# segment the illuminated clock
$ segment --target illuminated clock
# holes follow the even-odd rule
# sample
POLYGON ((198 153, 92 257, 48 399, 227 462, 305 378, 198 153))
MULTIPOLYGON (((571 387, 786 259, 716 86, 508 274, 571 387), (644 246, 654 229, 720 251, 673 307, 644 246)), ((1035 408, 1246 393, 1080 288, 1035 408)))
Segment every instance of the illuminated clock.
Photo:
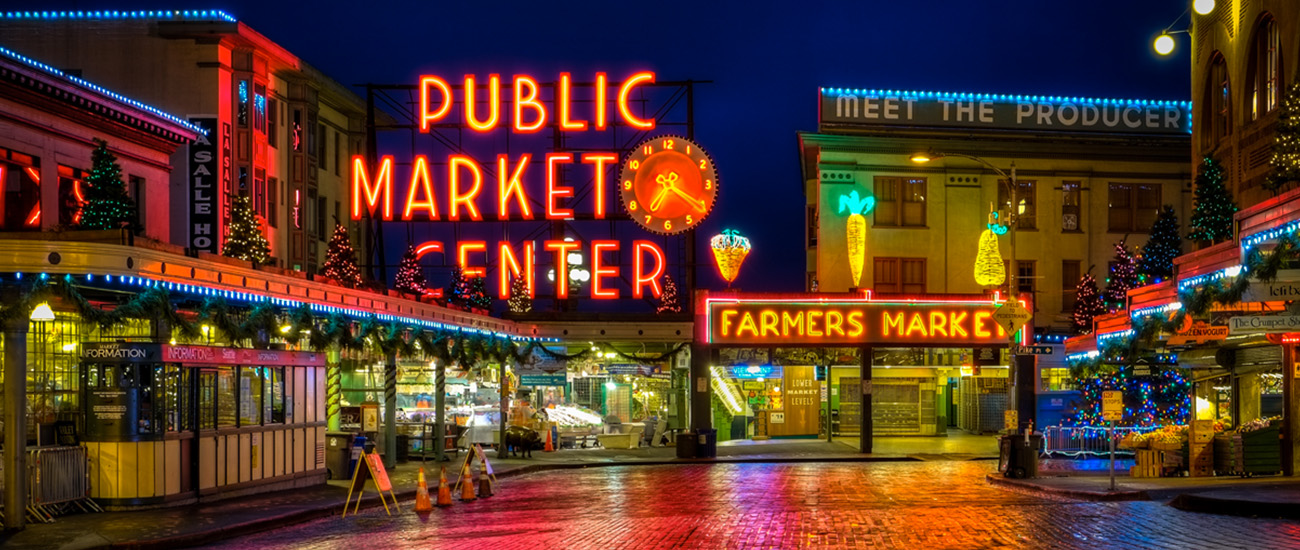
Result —
POLYGON ((619 188, 623 204, 629 216, 648 231, 664 234, 677 234, 694 228, 710 213, 716 200, 718 189, 718 177, 711 158, 698 144, 679 136, 659 136, 643 142, 625 159, 619 179, 619 188))

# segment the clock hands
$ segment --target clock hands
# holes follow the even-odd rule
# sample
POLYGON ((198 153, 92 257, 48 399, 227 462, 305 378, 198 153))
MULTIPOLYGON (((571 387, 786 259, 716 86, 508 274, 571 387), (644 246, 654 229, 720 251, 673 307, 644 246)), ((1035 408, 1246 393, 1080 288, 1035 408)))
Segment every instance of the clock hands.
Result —
POLYGON ((676 172, 669 172, 665 174, 656 175, 656 182, 662 186, 660 190, 655 196, 648 209, 652 212, 657 211, 667 197, 669 192, 672 192, 692 206, 696 210, 700 212, 707 212, 707 206, 703 201, 691 195, 677 187, 680 178, 676 172))

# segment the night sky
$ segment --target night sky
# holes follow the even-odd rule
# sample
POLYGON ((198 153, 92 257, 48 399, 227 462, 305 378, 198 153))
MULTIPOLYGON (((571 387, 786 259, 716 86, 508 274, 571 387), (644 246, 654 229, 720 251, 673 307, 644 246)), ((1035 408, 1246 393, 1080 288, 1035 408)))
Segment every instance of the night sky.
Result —
MULTIPOLYGON (((714 81, 696 90, 696 139, 714 155, 723 183, 723 196, 697 236, 702 248, 718 229, 734 227, 750 237, 755 247, 736 284, 749 291, 802 291, 804 278, 803 205, 795 131, 815 131, 818 86, 1184 100, 1189 98, 1188 38, 1181 33, 1175 55, 1160 59, 1149 46, 1155 35, 1178 19, 1174 29, 1186 29, 1188 0, 994 1, 963 0, 823 2, 505 2, 364 2, 233 0, 151 2, 8 1, 4 9, 223 9, 345 85, 368 82, 414 83, 420 73, 440 74, 453 82, 465 73, 532 74, 544 81, 563 71, 586 76, 603 69, 615 80, 642 68, 655 71, 660 81, 693 79, 714 81)), ((718 288, 720 280, 711 269, 702 271, 701 286, 718 288)))

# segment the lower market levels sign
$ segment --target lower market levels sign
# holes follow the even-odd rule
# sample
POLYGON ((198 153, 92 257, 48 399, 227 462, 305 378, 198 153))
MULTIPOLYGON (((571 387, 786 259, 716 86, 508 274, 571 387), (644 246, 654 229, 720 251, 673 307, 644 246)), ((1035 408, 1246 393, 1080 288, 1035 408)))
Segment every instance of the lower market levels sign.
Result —
POLYGON ((936 345, 970 346, 983 345, 1006 345, 1009 334, 994 320, 994 313, 1001 303, 986 299, 940 301, 936 300, 879 300, 811 295, 795 299, 766 298, 762 294, 748 297, 707 298, 705 308, 707 340, 710 344, 741 344, 764 345, 802 344, 907 345, 917 346, 936 345))

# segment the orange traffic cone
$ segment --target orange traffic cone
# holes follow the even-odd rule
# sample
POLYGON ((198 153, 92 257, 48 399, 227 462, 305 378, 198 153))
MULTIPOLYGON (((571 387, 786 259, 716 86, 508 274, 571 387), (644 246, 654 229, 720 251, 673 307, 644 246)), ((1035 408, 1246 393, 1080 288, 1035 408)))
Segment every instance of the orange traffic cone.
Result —
POLYGON ((423 469, 421 466, 418 473, 417 492, 415 506, 415 512, 420 513, 431 512, 432 506, 423 469))
POLYGON ((487 498, 493 495, 490 478, 487 475, 485 471, 480 471, 478 482, 478 498, 487 498))
POLYGON ((467 502, 476 500, 475 491, 474 491, 472 475, 467 464, 462 471, 458 484, 461 486, 461 490, 460 499, 467 502))
POLYGON ((440 475, 440 481, 438 489, 437 501, 436 505, 440 507, 452 506, 451 490, 448 484, 446 476, 446 467, 443 465, 440 475))
POLYGON ((553 445, 552 438, 552 433, 551 429, 548 425, 546 428, 546 434, 544 452, 552 452, 555 450, 553 445))

